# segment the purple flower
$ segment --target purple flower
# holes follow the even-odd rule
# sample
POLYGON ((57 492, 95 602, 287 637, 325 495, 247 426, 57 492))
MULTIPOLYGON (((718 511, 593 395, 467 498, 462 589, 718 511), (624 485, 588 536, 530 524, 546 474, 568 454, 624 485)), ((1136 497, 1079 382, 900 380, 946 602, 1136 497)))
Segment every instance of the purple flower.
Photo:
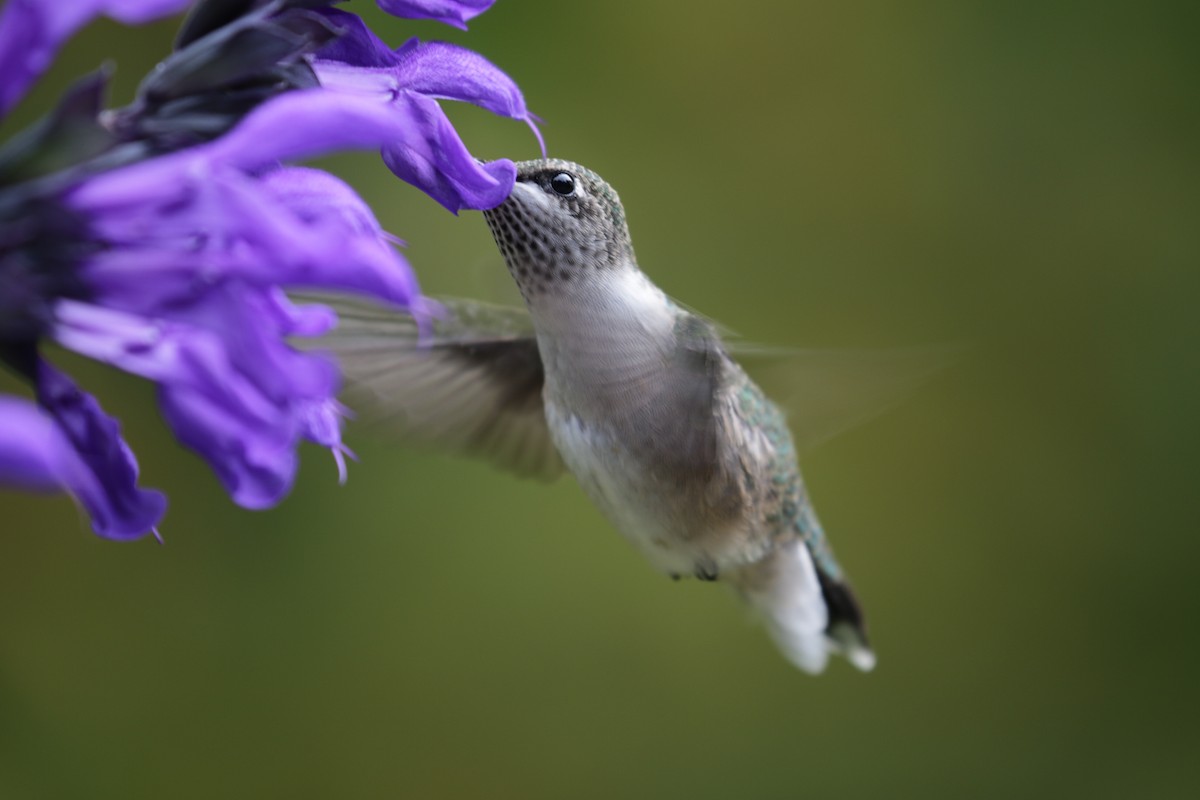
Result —
MULTIPOLYGON (((382 152, 385 162, 398 177, 421 188, 454 213, 464 208, 488 209, 506 199, 516 175, 509 161, 480 166, 472 159, 435 99, 447 99, 472 103, 499 115, 527 122, 545 152, 543 140, 515 82, 476 53, 454 45, 440 42, 421 43, 414 37, 393 52, 356 17, 332 9, 324 15, 345 32, 318 53, 311 63, 322 85, 349 97, 372 98, 395 117, 404 135, 385 141, 382 152)), ((420 3, 424 6, 445 6, 461 4, 420 3)))
POLYGON ((37 387, 40 406, 0 394, 0 482, 35 491, 66 490, 78 499, 89 514, 95 531, 106 538, 119 539, 139 538, 153 528, 164 512, 167 500, 161 493, 136 488, 137 466, 132 454, 120 437, 118 422, 104 414, 94 399, 79 390, 69 378, 48 365, 42 363, 37 387))
POLYGON ((413 19, 432 19, 466 29, 466 21, 484 12, 493 4, 495 0, 377 0, 378 5, 385 11, 395 16, 413 19))
POLYGON ((191 0, 8 0, 0 12, 0 83, 0 115, 4 114, 22 97, 29 86, 51 63, 60 46, 75 32, 96 16, 106 15, 127 24, 136 24, 180 12, 190 4, 191 0))
MULTIPOLYGON (((393 172, 452 210, 494 207, 511 191, 515 170, 510 160, 481 163, 472 157, 437 104, 438 99, 464 100, 536 127, 514 82, 480 56, 455 46, 411 41, 393 52, 355 16, 310 0, 270 0, 228 20, 229 4, 206 2, 193 11, 180 35, 181 48, 145 80, 134 105, 101 114, 99 79, 83 83, 30 135, 18 135, 0 149, 0 360, 31 382, 38 405, 0 395, 0 481, 31 489, 64 489, 86 507, 98 535, 131 539, 153 530, 166 506, 161 494, 137 488, 137 465, 114 420, 38 353, 44 339, 155 382, 163 417, 178 439, 207 461, 235 502, 250 508, 269 508, 286 495, 295 478, 298 442, 308 439, 331 449, 344 479, 338 370, 325 355, 293 349, 290 339, 321 334, 337 323, 331 309, 293 306, 283 289, 320 288, 367 294, 423 316, 429 309, 406 262, 363 201, 342 180, 319 170, 281 165, 344 149, 377 149, 393 172), (68 139, 77 149, 48 158, 42 150, 68 139), (51 173, 22 165, 65 164, 51 173)), ((182 7, 164 0, 81 2, 69 13, 18 0, 0 15, 1 62, 22 67, 0 78, 0 103, 15 101, 69 33, 99 12, 134 22, 182 7)), ((491 2, 380 2, 397 15, 434 18, 460 26, 491 2)))
POLYGON ((333 325, 334 317, 326 310, 294 307, 279 289, 321 287, 366 293, 421 313, 423 306, 413 276, 366 206, 347 185, 328 173, 304 168, 277 168, 251 175, 231 165, 242 152, 221 141, 97 176, 66 196, 66 205, 90 219, 94 235, 123 245, 98 252, 80 268, 93 293, 89 302, 59 300, 52 335, 63 346, 158 382, 165 417, 179 438, 208 460, 236 502, 256 509, 276 504, 291 485, 296 467, 294 449, 300 438, 315 440, 340 451, 340 439, 330 439, 330 421, 337 418, 335 365, 318 354, 298 352, 287 343, 287 337, 320 335, 333 325))

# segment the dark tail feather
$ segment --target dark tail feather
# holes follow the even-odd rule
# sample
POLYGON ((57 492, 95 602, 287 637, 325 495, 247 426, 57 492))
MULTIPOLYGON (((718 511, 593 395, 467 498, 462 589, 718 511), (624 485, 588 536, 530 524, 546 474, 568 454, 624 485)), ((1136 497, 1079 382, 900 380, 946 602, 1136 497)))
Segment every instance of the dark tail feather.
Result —
POLYGON ((818 566, 817 572, 823 599, 828 610, 828 621, 825 633, 834 648, 843 654, 854 666, 863 671, 870 671, 875 665, 876 657, 868 642, 864 617, 860 606, 848 582, 836 580, 818 566))

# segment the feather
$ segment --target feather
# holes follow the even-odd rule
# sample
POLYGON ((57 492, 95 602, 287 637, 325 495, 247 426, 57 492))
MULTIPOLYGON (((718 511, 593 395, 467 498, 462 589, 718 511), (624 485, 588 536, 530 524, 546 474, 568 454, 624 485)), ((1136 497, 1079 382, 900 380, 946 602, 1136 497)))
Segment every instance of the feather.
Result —
POLYGON ((304 294, 292 299, 326 305, 338 313, 339 325, 324 337, 303 344, 308 347, 329 349, 336 355, 347 384, 345 394, 347 405, 359 415, 393 431, 403 440, 432 445, 452 452, 476 456, 521 475, 551 479, 563 472, 563 464, 548 432, 542 400, 544 371, 527 312, 463 300, 445 300, 429 334, 423 337, 413 317, 381 306, 338 296, 304 294))

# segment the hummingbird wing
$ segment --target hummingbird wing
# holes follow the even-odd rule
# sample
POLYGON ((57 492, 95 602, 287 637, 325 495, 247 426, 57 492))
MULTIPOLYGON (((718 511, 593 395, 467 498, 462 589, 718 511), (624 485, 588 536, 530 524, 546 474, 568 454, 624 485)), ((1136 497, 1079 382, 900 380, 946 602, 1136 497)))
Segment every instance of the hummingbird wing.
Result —
POLYGON ((752 345, 728 341, 726 347, 770 397, 785 410, 797 449, 804 452, 883 413, 905 399, 961 357, 966 348, 962 345, 937 345, 882 349, 791 349, 752 345))
POLYGON ((825 442, 884 413, 905 400, 941 372, 957 363, 970 347, 962 342, 874 349, 842 348, 800 348, 747 342, 736 332, 672 298, 672 302, 684 312, 704 322, 710 335, 718 336, 727 354, 737 361, 770 398, 785 411, 795 445, 801 453, 810 451, 825 442))
POLYGON ((306 346, 330 349, 337 357, 347 384, 345 398, 351 409, 396 431, 402 438, 462 454, 476 456, 521 475, 552 480, 565 469, 547 428, 542 398, 544 371, 532 325, 524 310, 457 299, 440 299, 443 311, 422 336, 413 317, 375 304, 334 295, 294 295, 297 300, 318 302, 335 310, 340 318, 337 328, 306 346))

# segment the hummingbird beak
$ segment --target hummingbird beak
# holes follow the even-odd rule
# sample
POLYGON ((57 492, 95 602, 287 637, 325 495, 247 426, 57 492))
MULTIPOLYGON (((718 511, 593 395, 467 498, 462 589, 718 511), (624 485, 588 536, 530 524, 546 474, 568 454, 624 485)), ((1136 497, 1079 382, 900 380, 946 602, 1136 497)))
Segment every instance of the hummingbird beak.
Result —
POLYGON ((544 207, 549 204, 549 199, 544 192, 535 186, 531 185, 529 181, 525 180, 518 176, 512 190, 510 197, 510 202, 519 195, 519 202, 544 207))

